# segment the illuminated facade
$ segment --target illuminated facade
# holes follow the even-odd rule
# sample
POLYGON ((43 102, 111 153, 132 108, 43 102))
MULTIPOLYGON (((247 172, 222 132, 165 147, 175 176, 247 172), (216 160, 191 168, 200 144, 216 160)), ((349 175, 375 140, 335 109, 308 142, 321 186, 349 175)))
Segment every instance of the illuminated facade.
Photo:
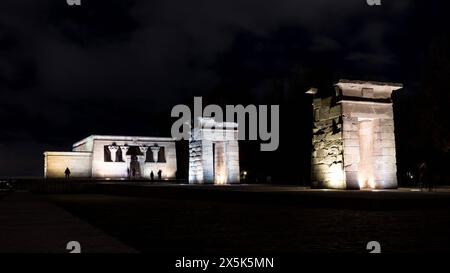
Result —
POLYGON ((175 142, 173 138, 126 136, 106 136, 92 135, 74 144, 72 152, 44 152, 44 174, 46 178, 60 178, 65 176, 65 169, 69 168, 71 177, 78 178, 121 179, 151 179, 152 172, 154 179, 158 179, 160 174, 162 179, 175 179, 177 167, 175 142))
POLYGON ((224 122, 216 122, 211 118, 199 118, 197 127, 193 129, 189 142, 189 183, 194 184, 201 184, 205 183, 212 184, 226 184, 239 183, 240 174, 239 165, 238 128, 238 123, 224 122))
MULTIPOLYGON (((351 189, 378 188, 378 189, 397 188, 397 176, 393 110, 391 96, 392 92, 402 88, 401 84, 341 80, 335 86, 336 92, 334 96, 323 98, 315 97, 313 103, 314 118, 313 133, 312 168, 312 188, 351 189)), ((307 93, 316 95, 317 89, 311 89, 307 93)))

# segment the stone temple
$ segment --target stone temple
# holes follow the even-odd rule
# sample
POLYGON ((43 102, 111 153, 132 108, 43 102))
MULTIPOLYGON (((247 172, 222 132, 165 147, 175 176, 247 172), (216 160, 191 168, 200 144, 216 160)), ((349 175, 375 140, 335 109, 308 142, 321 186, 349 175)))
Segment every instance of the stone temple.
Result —
POLYGON ((158 172, 160 171, 161 179, 176 179, 177 164, 175 142, 173 138, 153 137, 127 136, 110 136, 92 135, 74 144, 71 152, 44 152, 44 174, 46 178, 60 178, 65 176, 65 169, 69 168, 72 177, 77 178, 112 179, 150 179, 153 171, 154 179, 158 179, 158 172))
POLYGON ((307 93, 314 94, 313 107, 314 115, 313 127, 312 170, 312 188, 347 189, 362 189, 369 188, 384 189, 397 188, 397 176, 393 110, 391 95, 393 91, 401 89, 403 85, 389 83, 340 80, 335 86, 336 93, 332 96, 324 98, 317 97, 317 89, 311 89, 307 93))
POLYGON ((197 126, 192 130, 189 142, 189 183, 194 184, 226 184, 239 183, 240 179, 238 136, 238 124, 230 122, 217 122, 212 118, 198 118, 197 126))

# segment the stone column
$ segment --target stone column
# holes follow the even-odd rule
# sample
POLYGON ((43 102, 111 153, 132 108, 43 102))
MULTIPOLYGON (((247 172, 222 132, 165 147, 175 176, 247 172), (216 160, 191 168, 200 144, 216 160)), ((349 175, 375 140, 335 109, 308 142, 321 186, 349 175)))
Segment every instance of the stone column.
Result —
POLYGON ((136 172, 136 177, 137 179, 141 179, 145 177, 144 170, 146 169, 144 168, 145 162, 145 156, 143 155, 137 155, 137 160, 139 163, 139 168, 136 172))
POLYGON ((116 145, 109 145, 108 148, 110 152, 112 162, 116 162, 116 158, 117 150, 120 148, 116 145))
POLYGON ((120 147, 122 154, 122 158, 124 162, 127 162, 127 155, 126 155, 129 149, 129 146, 120 146, 120 147))
POLYGON ((156 162, 158 162, 158 155, 160 148, 160 147, 155 144, 155 146, 152 146, 151 149, 153 157, 153 161, 156 162))
POLYGON ((141 153, 143 154, 143 162, 147 161, 146 160, 147 153, 148 147, 146 146, 140 146, 139 148, 141 153))
POLYGON ((131 165, 130 167, 131 163, 131 155, 126 155, 125 160, 127 169, 127 173, 131 178, 131 167, 130 169, 131 165), (128 172, 129 170, 129 174, 128 172))

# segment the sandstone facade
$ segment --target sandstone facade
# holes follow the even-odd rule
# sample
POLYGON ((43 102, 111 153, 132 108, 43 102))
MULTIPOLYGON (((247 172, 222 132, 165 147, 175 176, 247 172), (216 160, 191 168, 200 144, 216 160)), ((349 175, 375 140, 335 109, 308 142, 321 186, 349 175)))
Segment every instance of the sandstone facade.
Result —
POLYGON ((150 179, 153 171, 154 179, 158 179, 158 173, 161 169, 161 179, 175 179, 177 167, 175 142, 173 138, 155 137, 127 136, 110 136, 92 135, 74 144, 72 152, 44 152, 44 174, 46 178, 59 178, 64 177, 65 168, 69 168, 71 172, 71 177, 78 178, 123 179, 150 179))
POLYGON ((317 188, 352 189, 373 188, 397 188, 395 142, 393 112, 391 96, 393 91, 403 87, 398 84, 341 80, 336 85, 336 93, 333 97, 321 98, 315 97, 313 101, 314 120, 313 125, 312 174, 312 187, 317 188))

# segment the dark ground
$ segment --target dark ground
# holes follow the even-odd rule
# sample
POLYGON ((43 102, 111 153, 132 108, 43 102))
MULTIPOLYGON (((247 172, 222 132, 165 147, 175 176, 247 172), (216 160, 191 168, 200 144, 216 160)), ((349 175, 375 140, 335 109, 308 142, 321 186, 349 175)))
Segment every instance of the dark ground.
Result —
POLYGON ((72 248, 67 249, 67 244, 71 241, 80 241, 82 253, 135 253, 135 250, 106 234, 102 231, 75 217, 66 211, 50 203, 43 198, 25 191, 16 191, 14 192, 0 192, 0 253, 68 253, 72 248))
POLYGON ((372 192, 362 191, 347 192, 303 190, 297 187, 203 187, 181 186, 129 186, 105 184, 101 192, 109 194, 77 194, 45 195, 48 199, 75 215, 139 251, 153 253, 210 254, 229 253, 279 254, 286 253, 348 252, 367 253, 366 244, 370 241, 380 241, 383 253, 400 253, 447 252, 450 241, 450 194, 447 190, 431 193, 412 192, 407 190, 372 192))

